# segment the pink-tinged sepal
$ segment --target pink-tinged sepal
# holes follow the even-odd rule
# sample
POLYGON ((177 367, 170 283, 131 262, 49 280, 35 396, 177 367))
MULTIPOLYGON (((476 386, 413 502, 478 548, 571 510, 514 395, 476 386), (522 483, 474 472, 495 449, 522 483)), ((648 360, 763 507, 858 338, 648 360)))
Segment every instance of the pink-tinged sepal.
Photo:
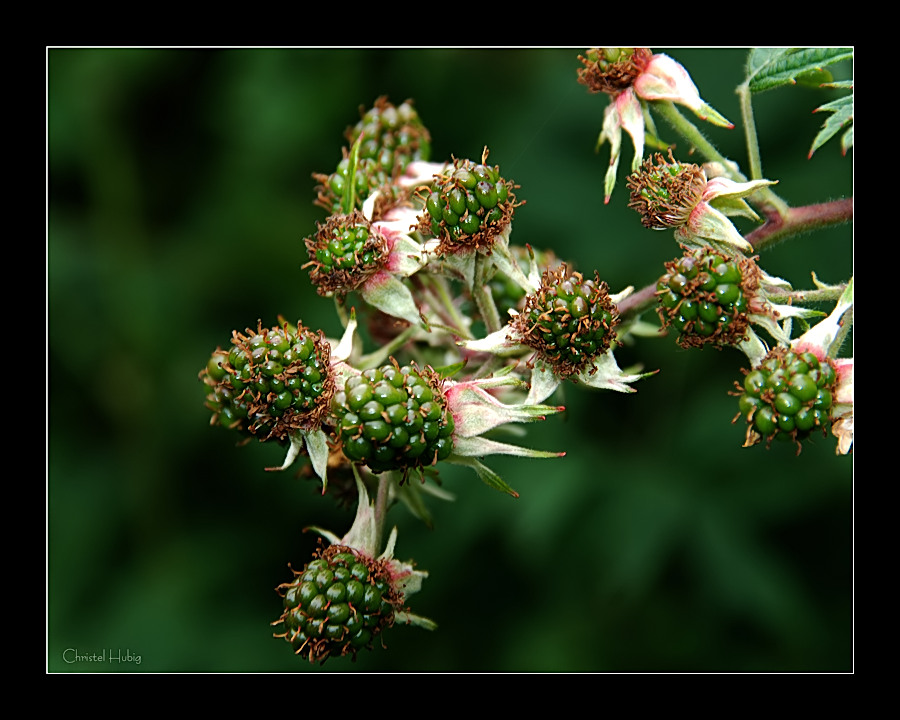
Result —
POLYGON ((734 125, 701 99, 698 89, 685 68, 666 54, 655 54, 634 83, 634 89, 638 96, 645 100, 654 101, 667 101, 682 105, 693 111, 700 119, 722 127, 732 129, 734 125))

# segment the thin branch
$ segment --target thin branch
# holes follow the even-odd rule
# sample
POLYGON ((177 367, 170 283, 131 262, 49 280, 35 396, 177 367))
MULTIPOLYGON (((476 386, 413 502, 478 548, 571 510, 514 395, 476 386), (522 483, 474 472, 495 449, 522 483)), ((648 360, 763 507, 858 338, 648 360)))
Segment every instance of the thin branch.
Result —
POLYGON ((812 230, 842 224, 853 220, 853 198, 847 198, 819 204, 787 209, 785 213, 773 212, 768 214, 766 222, 746 235, 745 239, 757 250, 763 250, 782 241, 788 237, 812 230))

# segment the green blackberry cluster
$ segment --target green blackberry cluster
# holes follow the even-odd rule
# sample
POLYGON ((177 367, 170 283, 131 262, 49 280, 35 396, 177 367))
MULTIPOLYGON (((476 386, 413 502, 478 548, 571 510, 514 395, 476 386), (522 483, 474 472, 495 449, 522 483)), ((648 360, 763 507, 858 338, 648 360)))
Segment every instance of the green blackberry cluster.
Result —
POLYGON ((412 161, 429 161, 431 156, 430 134, 409 99, 396 107, 383 96, 377 99, 373 107, 362 114, 361 120, 353 127, 346 131, 346 139, 352 144, 362 135, 359 155, 361 159, 372 160, 389 178, 397 178, 412 161))
POLYGON ((455 160, 452 173, 436 177, 432 190, 424 195, 425 211, 419 218, 418 230, 426 235, 432 235, 440 240, 438 251, 445 255, 474 249, 490 251, 496 236, 506 228, 511 221, 516 207, 514 191, 517 186, 501 177, 498 166, 491 167, 486 165, 487 153, 486 149, 480 164, 467 160, 455 160))
POLYGON ((570 271, 564 263, 554 270, 548 269, 543 273, 540 286, 536 292, 526 296, 525 309, 510 321, 515 336, 519 341, 535 350, 538 357, 548 364, 559 377, 565 378, 584 371, 592 360, 607 351, 615 341, 614 327, 618 322, 618 311, 609 296, 607 283, 600 281, 596 273, 594 279, 584 278, 581 273, 570 271))
POLYGON ((350 176, 351 161, 348 151, 344 148, 344 154, 335 171, 329 175, 317 174, 312 175, 318 182, 316 204, 324 208, 330 213, 339 213, 354 209, 361 209, 364 201, 371 193, 385 184, 385 177, 374 161, 365 159, 358 161, 352 180, 350 176), (345 196, 349 196, 352 184, 354 200, 351 208, 345 208, 345 196))
POLYGON ((283 632, 274 634, 290 643, 296 654, 304 654, 309 661, 323 663, 330 656, 356 655, 361 648, 371 649, 373 639, 394 622, 395 613, 402 609, 402 595, 392 587, 390 572, 385 562, 370 559, 343 545, 333 545, 319 552, 300 572, 294 571, 295 579, 276 588, 283 597, 284 613, 273 625, 283 625, 283 632))
POLYGON ((706 246, 693 250, 686 250, 682 258, 666 263, 667 272, 657 282, 658 312, 664 328, 672 327, 680 334, 677 341, 683 348, 700 347, 710 344, 719 347, 736 344, 743 340, 750 325, 750 316, 759 287, 759 270, 753 260, 745 258, 736 259, 706 246))
POLYGON ((790 438, 797 444, 797 453, 801 450, 800 442, 810 436, 818 428, 826 435, 834 400, 837 378, 834 366, 828 358, 821 359, 812 352, 796 352, 780 346, 769 352, 758 367, 745 373, 743 384, 735 383, 736 390, 731 393, 739 398, 739 412, 734 421, 743 416, 748 424, 745 447, 755 445, 764 439, 768 447, 774 438, 790 438))
POLYGON ((310 261, 303 266, 310 268, 310 279, 321 296, 344 295, 356 289, 386 264, 389 251, 388 243, 382 235, 373 229, 371 224, 360 211, 355 210, 348 215, 340 214, 332 215, 324 224, 320 224, 316 235, 305 239, 305 243, 310 261))
POLYGON ((333 395, 332 411, 336 419, 336 430, 345 456, 352 462, 366 465, 374 472, 402 470, 405 476, 410 469, 434 465, 452 452, 455 423, 442 389, 442 380, 429 366, 422 370, 413 365, 400 367, 395 362, 348 377, 343 388, 333 395))
POLYGON ((334 381, 330 369, 330 347, 322 335, 314 333, 300 324, 295 330, 285 323, 282 327, 247 329, 245 333, 233 332, 232 347, 226 351, 218 347, 199 376, 208 389, 206 406, 214 412, 211 421, 265 441, 270 439, 285 440, 298 431, 316 429, 327 415, 334 390, 334 381))
POLYGON ((330 213, 349 212, 353 209, 361 209, 364 202, 374 190, 382 190, 384 196, 376 209, 376 220, 381 214, 378 208, 387 209, 396 199, 393 183, 405 170, 411 161, 429 161, 431 152, 430 135, 409 100, 395 108, 385 97, 380 97, 372 108, 362 114, 362 119, 353 127, 347 129, 345 136, 351 146, 360 140, 356 169, 352 179, 350 151, 345 148, 342 159, 333 173, 312 175, 319 182, 316 204, 324 208, 330 213), (348 208, 346 197, 352 187, 355 201, 348 208))

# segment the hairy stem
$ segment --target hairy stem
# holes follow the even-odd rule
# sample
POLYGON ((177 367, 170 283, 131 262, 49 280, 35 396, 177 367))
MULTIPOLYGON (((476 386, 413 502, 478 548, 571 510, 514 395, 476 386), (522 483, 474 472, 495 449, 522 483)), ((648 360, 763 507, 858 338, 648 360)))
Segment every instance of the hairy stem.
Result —
POLYGON ((784 292, 769 292, 768 297, 772 302, 783 304, 808 304, 826 302, 833 302, 838 300, 846 287, 843 283, 832 287, 807 290, 784 292))
POLYGON ((402 347, 414 336, 418 329, 417 326, 412 325, 404 330, 388 343, 380 347, 376 350, 359 358, 357 364, 357 368, 362 370, 376 367, 385 361, 390 355, 394 353, 402 347))
MULTIPOLYGON (((795 208, 788 208, 786 213, 782 214, 773 209, 767 218, 767 222, 744 237, 758 251, 763 250, 794 235, 813 230, 837 225, 852 221, 853 217, 853 198, 839 200, 795 208)), ((656 304, 656 284, 654 283, 634 292, 617 305, 621 316, 638 315, 656 304)), ((834 290, 822 290, 820 291, 806 291, 793 298, 797 300, 814 301, 834 299, 834 290)))
POLYGON ((491 292, 485 281, 485 274, 487 258, 479 252, 475 260, 475 272, 473 292, 474 298, 479 311, 484 321, 489 334, 499 330, 502 326, 499 314, 491 292))
POLYGON ((375 547, 380 550, 384 533, 389 493, 389 485, 392 473, 383 473, 378 476, 378 485, 374 510, 376 523, 376 540, 375 547))
POLYGON ((788 238, 811 230, 824 228, 853 221, 853 198, 846 198, 839 200, 794 208, 787 208, 785 212, 768 211, 766 222, 746 235, 745 239, 758 251, 766 249, 788 238))
POLYGON ((745 133, 750 169, 751 179, 762 179, 761 161, 750 90, 746 83, 739 86, 736 91, 739 97, 742 119, 745 133))
POLYGON ((656 304, 656 284, 654 283, 645 287, 630 295, 617 305, 620 316, 637 315, 656 304))
POLYGON ((671 101, 654 101, 653 106, 673 128, 693 146, 708 161, 717 162, 724 166, 731 179, 738 182, 746 181, 746 177, 733 166, 700 131, 694 124, 685 117, 671 101))

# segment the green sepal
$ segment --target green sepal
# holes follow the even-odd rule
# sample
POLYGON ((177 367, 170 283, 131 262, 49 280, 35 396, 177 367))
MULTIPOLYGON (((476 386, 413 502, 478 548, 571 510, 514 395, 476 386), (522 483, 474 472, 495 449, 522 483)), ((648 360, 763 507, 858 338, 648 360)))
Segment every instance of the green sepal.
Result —
POLYGON ((414 325, 421 325, 428 329, 428 325, 426 321, 421 315, 410 290, 400 279, 389 273, 382 271, 375 276, 361 288, 360 294, 366 302, 389 315, 405 320, 414 325))
POLYGON ((290 437, 290 444, 284 461, 281 466, 264 468, 268 471, 283 471, 292 465, 305 447, 314 470, 322 482, 322 494, 326 493, 327 483, 327 466, 329 451, 326 434, 320 427, 314 430, 308 431, 299 430, 297 434, 290 437))
POLYGON ((426 504, 424 495, 427 494, 445 501, 455 501, 455 496, 428 483, 406 482, 401 485, 397 483, 391 485, 392 498, 395 498, 404 504, 414 517, 422 521, 429 529, 433 528, 433 521, 432 516, 426 504))
POLYGON ((753 249, 724 214, 710 205, 706 206, 705 212, 693 214, 688 224, 675 229, 675 238, 679 242, 690 247, 698 247, 704 245, 703 241, 732 255, 735 248, 748 253, 752 253, 753 249))
POLYGON ((519 494, 514 490, 495 472, 473 457, 463 457, 452 454, 444 461, 472 468, 478 475, 481 480, 490 487, 510 495, 515 498, 519 498, 519 494))
POLYGON ((468 363, 468 359, 461 360, 463 361, 440 367, 434 369, 442 379, 450 378, 462 370, 468 363))
POLYGON ((349 215, 355 207, 356 199, 356 172, 359 160, 359 155, 360 147, 364 136, 361 132, 359 136, 352 146, 349 157, 348 174, 348 180, 345 194, 342 197, 341 207, 344 214, 349 215))
POLYGON ((546 459, 564 457, 566 452, 542 451, 480 437, 458 438, 454 450, 457 455, 468 457, 496 454, 546 459))
POLYGON ((404 624, 411 625, 432 631, 437 629, 438 625, 433 620, 426 618, 407 612, 396 612, 394 615, 395 624, 404 624))
POLYGON ((330 452, 326 433, 320 428, 307 433, 301 432, 305 439, 306 447, 313 469, 322 481, 322 494, 325 494, 327 487, 327 466, 330 452))

